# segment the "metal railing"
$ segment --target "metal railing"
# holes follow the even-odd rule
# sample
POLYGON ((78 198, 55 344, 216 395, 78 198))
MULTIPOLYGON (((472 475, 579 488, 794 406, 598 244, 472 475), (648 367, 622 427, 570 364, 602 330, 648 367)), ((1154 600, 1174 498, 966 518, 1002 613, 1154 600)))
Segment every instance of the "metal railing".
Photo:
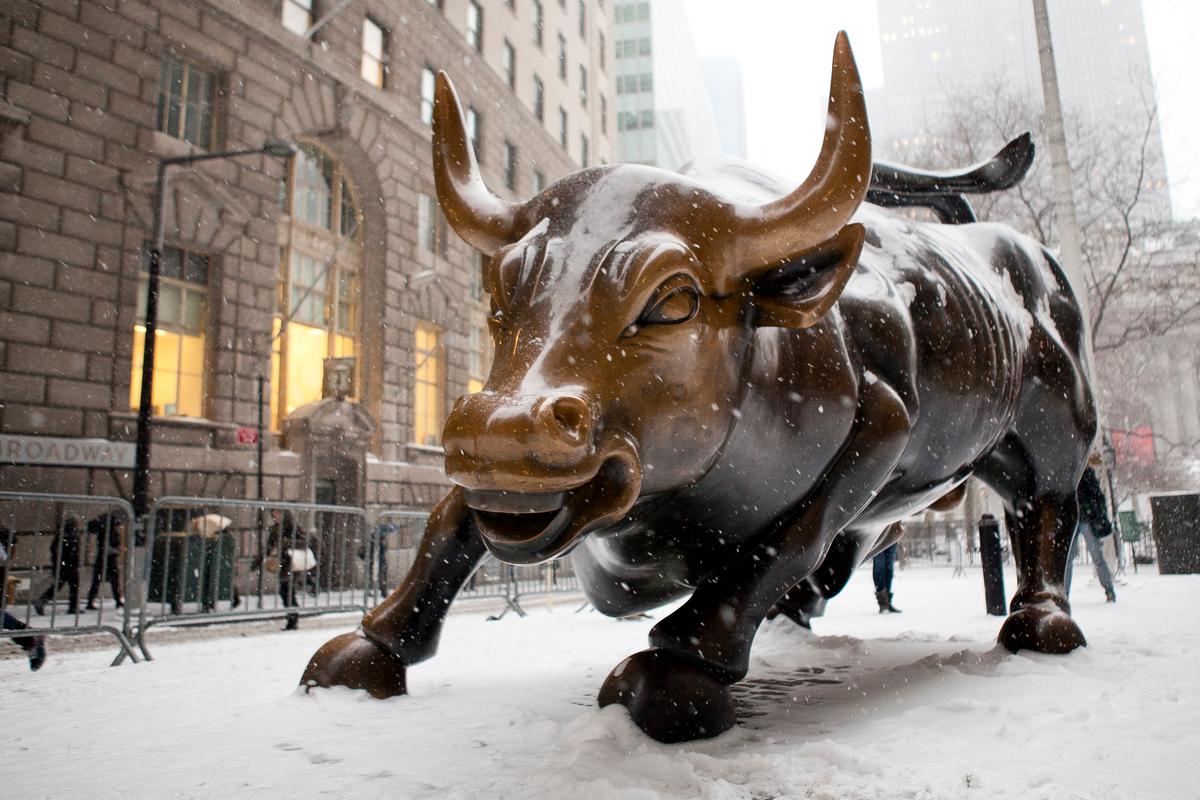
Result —
MULTIPOLYGON (((157 626, 190 626, 255 620, 288 619, 342 612, 365 613, 403 577, 411 566, 429 517, 429 512, 282 502, 175 496, 161 498, 150 508, 143 530, 133 524, 132 506, 122 498, 0 491, 0 543, 8 557, 0 563, 4 589, 0 601, 6 624, 0 636, 24 646, 42 635, 111 634, 121 646, 112 664, 151 658, 146 633, 157 626), (80 600, 88 565, 94 569, 88 607, 80 600)), ((511 566, 487 558, 459 593, 460 598, 494 598, 504 602, 504 610, 488 619, 500 619, 510 611, 524 617, 523 599, 580 590, 569 560, 533 566, 511 566)))
POLYGON ((114 497, 8 492, 0 492, 0 542, 7 556, 0 565, 0 615, 5 620, 0 636, 25 647, 46 634, 63 635, 107 634, 115 637, 121 649, 113 665, 127 658, 138 660, 129 636, 130 606, 125 602, 134 592, 134 550, 126 535, 134 513, 128 501, 114 497), (91 567, 85 605, 81 601, 87 567, 91 567), (112 596, 104 598, 106 586, 112 596))
POLYGON ((156 625, 199 625, 240 620, 286 618, 291 628, 300 617, 341 612, 366 612, 373 604, 376 566, 370 547, 358 556, 367 543, 370 529, 367 513, 362 508, 302 503, 164 496, 151 507, 141 579, 141 600, 134 640, 146 659, 151 659, 144 636, 156 625))
MULTIPOLYGON (((496 621, 512 611, 523 618, 526 613, 520 604, 522 598, 553 593, 579 591, 578 581, 570 561, 557 561, 535 566, 515 566, 496 561, 489 557, 483 562, 458 593, 457 598, 496 598, 504 601, 506 607, 498 614, 487 618, 496 621)), ((429 514, 425 512, 377 510, 374 516, 376 536, 385 547, 387 555, 401 566, 400 575, 411 565, 429 514), (397 546, 394 551, 390 546, 393 542, 397 546)))

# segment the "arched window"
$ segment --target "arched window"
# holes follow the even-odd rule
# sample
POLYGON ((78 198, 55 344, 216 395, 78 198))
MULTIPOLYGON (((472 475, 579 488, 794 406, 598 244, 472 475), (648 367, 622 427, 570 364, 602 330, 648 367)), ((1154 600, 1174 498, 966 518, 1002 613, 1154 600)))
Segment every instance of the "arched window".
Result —
POLYGON ((360 347, 360 278, 363 261, 360 209, 354 189, 333 156, 316 143, 304 143, 291 161, 289 178, 281 194, 282 216, 277 310, 273 330, 271 420, 272 430, 279 430, 283 418, 301 406, 321 398, 324 362, 325 358, 359 356, 360 347))

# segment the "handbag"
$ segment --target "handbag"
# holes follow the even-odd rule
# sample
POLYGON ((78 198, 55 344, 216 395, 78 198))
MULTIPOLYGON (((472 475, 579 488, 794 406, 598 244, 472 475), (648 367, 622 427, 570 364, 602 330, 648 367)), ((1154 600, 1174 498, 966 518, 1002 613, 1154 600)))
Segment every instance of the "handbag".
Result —
POLYGON ((317 560, 311 548, 306 547, 302 549, 293 549, 289 551, 292 572, 303 572, 314 568, 317 564, 317 560))

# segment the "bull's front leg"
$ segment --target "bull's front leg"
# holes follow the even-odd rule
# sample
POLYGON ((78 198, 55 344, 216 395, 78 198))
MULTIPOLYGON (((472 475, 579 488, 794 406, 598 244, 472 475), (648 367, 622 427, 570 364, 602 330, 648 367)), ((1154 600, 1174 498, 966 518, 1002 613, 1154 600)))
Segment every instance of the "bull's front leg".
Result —
POLYGON ((365 616, 359 630, 335 637, 320 648, 310 660, 301 681, 307 687, 344 686, 355 689, 364 689, 379 699, 406 693, 406 668, 434 655, 448 606, 485 555, 485 548, 477 531, 470 525, 462 489, 456 486, 434 510, 428 522, 412 567, 401 584, 388 598, 365 616))
POLYGON ((701 581, 689 601, 653 628, 650 635, 651 648, 632 655, 616 667, 604 683, 599 696, 599 705, 624 704, 636 724, 658 741, 674 742, 715 736, 736 724, 736 715, 728 686, 741 680, 748 673, 750 648, 758 627, 777 600, 818 566, 834 536, 858 515, 888 478, 907 442, 911 418, 900 399, 880 382, 865 388, 861 415, 842 455, 796 512, 778 523, 747 555, 701 581))

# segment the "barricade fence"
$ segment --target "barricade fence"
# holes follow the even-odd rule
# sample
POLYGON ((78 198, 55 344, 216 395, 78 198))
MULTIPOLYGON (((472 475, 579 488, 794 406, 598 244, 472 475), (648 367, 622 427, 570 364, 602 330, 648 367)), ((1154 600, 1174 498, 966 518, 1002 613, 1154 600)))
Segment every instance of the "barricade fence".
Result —
POLYGON ((376 573, 373 548, 368 547, 371 529, 364 509, 344 506, 212 498, 164 497, 149 510, 141 583, 142 597, 136 626, 136 643, 146 658, 150 658, 144 634, 155 625, 196 625, 247 619, 284 618, 294 628, 299 617, 338 612, 365 612, 374 605, 376 573))
POLYGON ((108 634, 114 636, 121 648, 114 665, 127 657, 137 660, 129 633, 130 578, 133 573, 134 548, 128 546, 127 534, 134 512, 126 500, 112 497, 0 492, 0 585, 0 615, 4 619, 0 635, 30 651, 44 635, 108 634))
MULTIPOLYGON (((496 561, 489 557, 479 567, 459 592, 458 598, 497 598, 505 600, 505 608, 500 614, 488 619, 500 619, 511 610, 522 616, 526 614, 520 603, 522 598, 533 596, 579 591, 579 584, 571 561, 565 560, 530 566, 515 566, 496 561)), ((378 510, 373 514, 380 567, 379 584, 391 588, 387 578, 390 560, 396 561, 400 568, 397 574, 402 576, 412 563, 429 514, 424 512, 410 511, 378 510)))
MULTIPOLYGON (((365 613, 400 582, 415 558, 429 515, 426 511, 179 496, 161 498, 150 508, 143 528, 135 524, 132 506, 122 498, 0 491, 0 575, 4 588, 0 603, 5 625, 0 636, 24 647, 44 635, 109 634, 117 640, 120 648, 112 664, 151 658, 145 635, 154 627, 200 625, 270 619, 292 620, 326 613, 365 613)), ((514 566, 487 559, 458 594, 462 598, 494 598, 505 603, 495 620, 512 611, 523 617, 522 599, 580 590, 570 561, 531 566, 514 566)))

